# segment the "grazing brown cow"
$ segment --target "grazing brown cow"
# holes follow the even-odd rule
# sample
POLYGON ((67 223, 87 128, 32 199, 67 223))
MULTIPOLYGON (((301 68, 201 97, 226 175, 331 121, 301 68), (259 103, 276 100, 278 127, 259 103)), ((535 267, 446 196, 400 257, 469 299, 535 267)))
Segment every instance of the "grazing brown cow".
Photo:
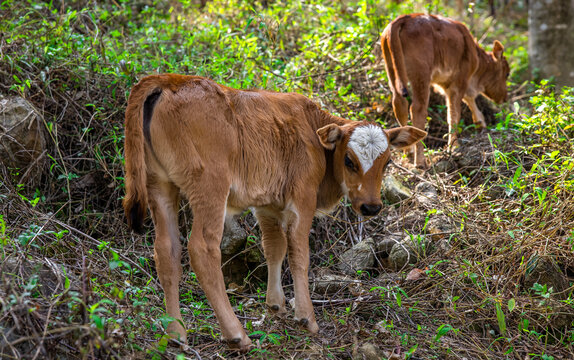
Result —
MULTIPOLYGON (((431 84, 445 96, 448 109, 449 138, 448 143, 449 147, 456 143, 461 111, 461 100, 468 105, 472 113, 473 122, 480 128, 486 127, 483 115, 475 103, 475 99, 480 93, 498 103, 505 101, 507 97, 506 81, 509 73, 509 66, 503 54, 503 45, 495 40, 492 52, 486 52, 479 46, 466 27, 460 22, 438 16, 419 14, 399 16, 385 28, 381 37, 383 55, 391 89, 393 109, 398 122, 403 126, 408 122, 407 82, 411 82, 412 98, 410 114, 413 125, 421 130, 425 128, 431 84)), ((415 155, 415 165, 425 167, 422 144, 418 143, 415 155)))
POLYGON ((226 87, 201 77, 177 75, 156 75, 143 78, 132 90, 126 111, 125 136, 126 193, 124 207, 130 227, 141 232, 146 209, 149 205, 156 231, 155 258, 159 279, 165 293, 167 313, 177 320, 168 325, 168 333, 185 341, 186 333, 181 321, 178 287, 182 271, 180 262, 181 254, 178 225, 178 197, 181 192, 190 202, 194 219, 188 247, 192 267, 219 321, 223 338, 231 347, 246 351, 252 344, 233 311, 227 296, 221 269, 220 243, 226 214, 235 213, 247 207, 253 207, 261 229, 264 254, 268 263, 268 291, 266 302, 273 311, 285 312, 285 298, 281 283, 281 266, 287 252, 294 281, 295 299, 295 319, 313 333, 318 332, 308 287, 309 250, 308 237, 315 211, 332 209, 343 195, 347 195, 355 212, 368 216, 375 215, 381 210, 380 190, 383 171, 390 157, 390 148, 404 148, 427 136, 424 131, 409 126, 385 130, 374 124, 352 121, 330 115, 304 96, 292 93, 286 94, 255 90, 242 91, 226 87))

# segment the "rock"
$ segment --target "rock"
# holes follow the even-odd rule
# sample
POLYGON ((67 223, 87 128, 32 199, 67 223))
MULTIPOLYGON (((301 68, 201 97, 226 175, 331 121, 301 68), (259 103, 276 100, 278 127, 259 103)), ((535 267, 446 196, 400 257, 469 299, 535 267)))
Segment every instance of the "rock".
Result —
POLYGON ((376 241, 376 255, 378 259, 378 263, 384 268, 389 269, 394 269, 394 265, 390 264, 389 256, 393 246, 396 244, 401 242, 402 238, 402 234, 393 234, 387 235, 383 238, 376 241))
POLYGON ((390 264, 394 267, 394 269, 398 270, 402 268, 407 264, 411 263, 412 264, 416 263, 417 258, 415 253, 411 249, 411 248, 402 243, 393 246, 393 247, 389 256, 389 260, 390 264))
POLYGON ((18 173, 18 182, 24 182, 33 179, 38 179, 42 172, 37 170, 42 167, 44 162, 42 155, 46 148, 46 142, 44 126, 44 122, 41 116, 35 108, 26 100, 20 97, 15 97, 5 98, 0 96, 0 160, 6 168, 19 169, 12 173, 18 173))
POLYGON ((373 267, 375 262, 375 252, 376 248, 374 240, 371 238, 367 238, 354 246, 341 255, 341 262, 338 266, 339 270, 348 275, 355 275, 357 271, 366 270, 373 267))
POLYGON ((222 254, 222 270, 226 284, 234 283, 242 285, 246 277, 250 274, 265 279, 266 277, 266 270, 264 266, 260 266, 263 262, 263 256, 259 246, 251 246, 251 243, 246 245, 248 234, 239 223, 235 217, 226 218, 222 241, 220 246, 222 254))
POLYGON ((235 217, 231 217, 226 219, 222 241, 220 247, 223 255, 233 255, 244 249, 243 248, 247 238, 247 233, 240 225, 235 217))
POLYGON ((388 255, 395 244, 401 242, 402 238, 402 234, 390 234, 381 239, 376 242, 376 246, 377 254, 381 253, 385 253, 388 255))
POLYGON ((353 352, 353 360, 378 360, 383 359, 387 357, 385 353, 379 348, 375 345, 371 343, 363 343, 357 350, 353 352))
POLYGON ((434 208, 439 201, 438 198, 438 194, 436 188, 431 183, 427 182, 421 182, 416 185, 415 190, 415 197, 418 203, 429 209, 434 208))
POLYGON ((408 199, 412 196, 412 192, 398 179, 393 175, 388 175, 383 179, 382 188, 382 195, 385 200, 392 204, 396 204, 408 199))
POLYGON ((315 277, 311 283, 311 289, 314 293, 322 295, 333 295, 333 294, 348 290, 351 294, 360 294, 362 285, 360 281, 354 279, 349 276, 345 276, 337 275, 325 272, 315 277))
POLYGON ((413 264, 417 262, 420 256, 427 254, 429 244, 426 239, 422 238, 420 242, 416 240, 411 239, 411 237, 407 236, 399 243, 393 246, 389 255, 389 262, 394 266, 395 270, 399 270, 408 264, 413 264))
POLYGON ((445 160, 441 160, 432 166, 432 170, 436 173, 447 173, 453 169, 454 167, 449 161, 445 160))

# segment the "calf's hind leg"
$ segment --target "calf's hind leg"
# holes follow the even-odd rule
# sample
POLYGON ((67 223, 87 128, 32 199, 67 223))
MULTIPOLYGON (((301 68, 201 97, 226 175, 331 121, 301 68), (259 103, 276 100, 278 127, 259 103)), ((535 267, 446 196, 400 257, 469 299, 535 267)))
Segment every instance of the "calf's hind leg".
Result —
POLYGON ((179 303, 179 283, 182 275, 181 254, 182 247, 180 243, 177 217, 179 189, 172 184, 167 182, 156 182, 152 178, 148 187, 149 203, 152 217, 155 227, 156 237, 154 245, 154 255, 158 276, 163 289, 164 290, 167 314, 176 320, 171 322, 166 329, 168 334, 172 337, 186 343, 187 341, 186 332, 183 324, 179 303))
POLYGON ((186 192, 189 196, 194 218, 192 226, 192 230, 188 245, 191 265, 208 300, 213 308, 221 328, 223 340, 232 348, 236 348, 242 351, 247 351, 252 344, 235 314, 227 296, 221 265, 221 258, 220 245, 223 233, 226 202, 229 191, 229 182, 224 179, 216 172, 211 174, 204 172, 197 184, 190 185, 186 192))

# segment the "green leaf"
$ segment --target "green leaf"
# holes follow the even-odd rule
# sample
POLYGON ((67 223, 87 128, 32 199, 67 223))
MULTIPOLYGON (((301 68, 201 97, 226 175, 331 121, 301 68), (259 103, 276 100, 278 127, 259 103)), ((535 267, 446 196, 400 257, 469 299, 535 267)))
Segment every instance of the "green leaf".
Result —
POLYGON ((506 325, 504 312, 502 311, 501 304, 497 302, 496 303, 495 305, 496 309, 496 314, 499 327, 500 331, 500 332, 504 337, 506 334, 506 325))
POLYGON ((511 313, 516 306, 516 302, 514 298, 511 298, 508 302, 508 308, 511 313))
POLYGON ((435 342, 438 342, 440 339, 442 337, 450 331, 454 329, 453 328, 451 325, 447 324, 443 324, 437 328, 437 334, 434 339, 435 342))

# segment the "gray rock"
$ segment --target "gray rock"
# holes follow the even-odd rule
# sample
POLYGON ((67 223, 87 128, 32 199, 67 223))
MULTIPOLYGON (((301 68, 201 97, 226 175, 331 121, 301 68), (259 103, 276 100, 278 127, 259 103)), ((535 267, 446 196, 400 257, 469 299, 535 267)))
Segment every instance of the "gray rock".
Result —
POLYGON ((242 250, 246 241, 247 236, 247 232, 242 228, 235 217, 230 218, 226 219, 222 241, 220 247, 223 255, 233 255, 237 253, 242 250))
POLYGON ((382 359, 387 358, 386 354, 377 346, 371 343, 364 343, 357 349, 353 353, 352 360, 378 360, 382 359))
POLYGON ((19 181, 26 181, 35 178, 39 178, 42 172, 33 170, 43 166, 42 155, 46 148, 46 141, 44 123, 42 117, 28 101, 20 97, 14 97, 8 98, 0 97, 0 161, 8 168, 20 169, 19 181))
POLYGON ((384 253, 389 254, 393 246, 398 243, 401 242, 402 238, 402 234, 390 234, 392 235, 388 235, 381 239, 376 242, 376 246, 377 254, 380 253, 384 253))
POLYGON ((382 188, 382 195, 385 200, 392 204, 396 204, 411 197, 412 197, 412 193, 398 178, 393 175, 388 175, 383 179, 382 188))
POLYGON ((435 173, 447 173, 453 169, 454 167, 449 161, 443 160, 442 160, 433 165, 432 169, 433 169, 435 173))
POLYGON ((339 270, 348 275, 354 275, 357 271, 366 270, 373 267, 375 262, 375 254, 376 246, 374 240, 371 238, 367 238, 354 246, 341 255, 341 262, 338 266, 339 270))
POLYGON ((349 276, 345 276, 337 275, 329 273, 323 273, 314 278, 311 284, 311 288, 313 292, 322 295, 332 295, 344 291, 349 291, 352 293, 360 293, 361 283, 360 281, 356 280, 349 276))
POLYGON ((428 182, 421 182, 416 185, 415 190, 415 197, 420 204, 429 209, 435 207, 438 202, 438 195, 437 190, 434 185, 428 182))
POLYGON ((407 236, 401 242, 396 244, 393 246, 389 255, 389 263, 397 270, 399 270, 408 264, 413 264, 417 262, 420 257, 427 254, 429 250, 429 242, 423 237, 420 241, 413 239, 409 236, 407 236))

